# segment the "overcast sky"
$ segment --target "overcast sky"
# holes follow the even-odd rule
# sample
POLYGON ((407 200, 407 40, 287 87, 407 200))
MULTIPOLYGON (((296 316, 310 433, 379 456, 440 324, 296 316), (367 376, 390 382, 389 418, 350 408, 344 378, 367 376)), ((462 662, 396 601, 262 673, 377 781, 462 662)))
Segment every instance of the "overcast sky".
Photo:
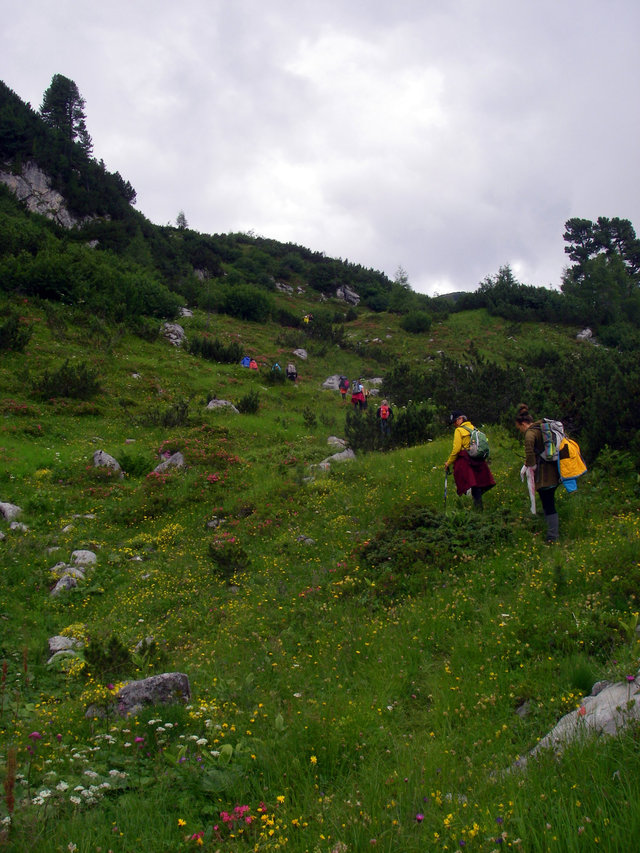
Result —
POLYGON ((6 9, 0 34, 1 79, 37 110, 54 73, 74 79, 86 103, 87 126, 94 143, 94 156, 134 185, 138 209, 156 224, 173 223, 182 209, 190 227, 205 233, 242 231, 297 244, 382 271, 392 278, 401 265, 414 290, 431 294, 472 289, 508 262, 522 283, 558 287, 566 260, 562 235, 568 217, 618 216, 629 219, 640 234, 639 130, 640 120, 640 2, 633 0, 297 0, 114 0, 101 4, 64 0, 25 0, 6 9))

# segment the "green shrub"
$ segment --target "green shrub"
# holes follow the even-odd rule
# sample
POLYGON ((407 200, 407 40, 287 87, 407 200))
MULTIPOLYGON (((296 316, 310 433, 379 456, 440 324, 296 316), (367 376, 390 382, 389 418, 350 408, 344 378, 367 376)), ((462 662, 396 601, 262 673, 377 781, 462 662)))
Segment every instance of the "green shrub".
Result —
POLYGON ((271 369, 265 378, 267 383, 271 385, 284 385, 286 382, 286 375, 282 369, 278 370, 271 369))
POLYGON ((317 423, 317 416, 314 410, 310 407, 306 407, 302 413, 303 420, 305 425, 308 429, 312 429, 316 427, 317 423))
POLYGON ((495 516, 488 518, 468 512, 440 513, 428 507, 417 506, 396 517, 386 519, 384 529, 360 547, 357 553, 358 561, 371 583, 370 595, 390 599, 420 592, 433 583, 442 583, 444 577, 457 574, 458 566, 461 572, 466 563, 489 551, 509 537, 509 517, 499 518, 495 516))
POLYGON ((169 428, 179 426, 183 426, 189 424, 189 401, 185 399, 181 399, 165 408, 155 406, 148 409, 141 418, 142 425, 151 426, 160 426, 169 428))
POLYGON ((93 637, 84 649, 84 658, 92 675, 97 679, 115 678, 130 671, 132 667, 132 660, 131 653, 117 635, 112 634, 107 642, 93 637))
POLYGON ((215 572, 221 577, 228 579, 232 577, 236 572, 246 569, 249 564, 249 559, 247 554, 238 541, 236 537, 231 534, 223 533, 219 533, 209 544, 209 554, 214 566, 215 572))
POLYGON ((90 367, 85 361, 72 364, 67 359, 59 368, 45 371, 43 375, 35 382, 34 389, 35 393, 44 399, 49 399, 59 397, 64 397, 83 400, 87 400, 99 393, 101 389, 97 370, 90 367))
POLYGON ((156 341, 160 335, 160 325, 157 320, 143 316, 136 316, 130 320, 129 325, 133 334, 145 341, 150 342, 156 341))
POLYGON ((234 364, 240 362, 243 356, 243 350, 239 343, 235 342, 225 345, 217 339, 212 339, 206 336, 196 336, 189 341, 188 350, 191 354, 199 356, 207 360, 222 364, 234 364))
POLYGON ((11 312, 4 322, 0 326, 0 350, 22 352, 25 348, 32 336, 32 327, 20 322, 20 318, 17 313, 11 312))
POLYGON ((237 406, 238 411, 242 414, 254 414, 258 412, 259 408, 259 394, 257 390, 252 390, 245 395, 238 401, 237 406))
POLYGON ((427 333, 430 330, 432 322, 431 316, 425 312, 417 311, 403 316, 400 322, 400 326, 404 331, 415 334, 427 333))
POLYGON ((117 458, 123 471, 128 475, 134 477, 138 477, 146 475, 155 465, 151 464, 149 460, 144 456, 140 454, 133 454, 125 449, 119 453, 117 458))

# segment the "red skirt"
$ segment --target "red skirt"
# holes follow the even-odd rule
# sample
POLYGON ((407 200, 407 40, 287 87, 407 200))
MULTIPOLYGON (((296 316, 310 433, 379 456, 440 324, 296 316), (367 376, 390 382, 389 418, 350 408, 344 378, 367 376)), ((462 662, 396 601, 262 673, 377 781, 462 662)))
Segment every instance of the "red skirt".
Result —
POLYGON ((478 487, 485 491, 491 488, 496 484, 486 460, 478 461, 469 456, 466 450, 461 450, 454 463, 453 469, 455 482, 458 495, 465 494, 471 487, 478 487))

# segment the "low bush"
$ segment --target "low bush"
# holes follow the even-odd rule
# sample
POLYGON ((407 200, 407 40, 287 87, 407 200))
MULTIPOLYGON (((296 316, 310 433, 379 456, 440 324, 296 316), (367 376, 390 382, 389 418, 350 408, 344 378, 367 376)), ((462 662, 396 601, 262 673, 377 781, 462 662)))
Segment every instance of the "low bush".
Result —
POLYGON ((32 336, 32 327, 20 321, 18 314, 11 312, 7 318, 0 325, 0 351, 11 351, 22 352, 25 348, 32 336))
POLYGON ((132 658, 127 646, 113 633, 108 640, 104 641, 97 638, 92 638, 84 649, 84 658, 91 673, 95 678, 103 680, 109 678, 115 678, 129 672, 132 667, 132 658))
POLYGON ((212 339, 206 336, 194 336, 190 341, 188 347, 188 351, 192 354, 213 362, 223 364, 234 364, 240 362, 243 356, 243 351, 241 345, 235 342, 225 345, 216 338, 212 339))
POLYGON ((49 399, 59 397, 64 397, 83 400, 87 400, 99 393, 101 389, 97 371, 85 362, 80 362, 72 364, 67 360, 57 369, 46 370, 40 378, 34 383, 34 391, 36 395, 44 399, 49 399))
POLYGON ((257 390, 252 390, 242 397, 240 399, 237 404, 238 411, 242 414, 254 414, 258 412, 259 408, 259 394, 257 390))
POLYGON ((425 312, 416 311, 410 314, 404 315, 400 321, 400 326, 404 331, 415 334, 427 333, 430 330, 432 322, 431 316, 425 312))
POLYGON ((219 533, 209 544, 209 554, 214 566, 215 572, 221 577, 227 579, 231 578, 238 571, 243 571, 249 564, 249 559, 247 553, 241 546, 235 536, 225 533, 219 533))
POLYGON ((142 415, 140 420, 143 425, 148 426, 160 426, 169 428, 179 426, 183 426, 189 424, 189 401, 185 399, 181 399, 167 407, 155 406, 151 407, 142 415))

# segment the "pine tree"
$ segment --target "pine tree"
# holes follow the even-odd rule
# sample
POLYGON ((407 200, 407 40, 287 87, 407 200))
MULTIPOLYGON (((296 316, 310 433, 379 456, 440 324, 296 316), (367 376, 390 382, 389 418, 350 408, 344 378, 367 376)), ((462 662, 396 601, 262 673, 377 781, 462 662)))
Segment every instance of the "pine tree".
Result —
POLYGON ((52 79, 49 88, 45 91, 40 109, 40 114, 46 123, 60 132, 69 143, 77 142, 87 156, 91 156, 92 148, 92 141, 86 127, 85 101, 80 94, 76 83, 63 75, 55 74, 52 79))

